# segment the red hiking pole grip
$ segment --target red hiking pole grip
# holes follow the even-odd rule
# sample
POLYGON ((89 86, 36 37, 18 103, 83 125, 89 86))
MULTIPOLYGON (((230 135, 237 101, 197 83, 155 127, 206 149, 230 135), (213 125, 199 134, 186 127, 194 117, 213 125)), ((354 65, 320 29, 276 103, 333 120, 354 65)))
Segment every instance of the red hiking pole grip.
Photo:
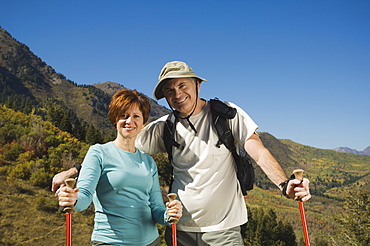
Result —
MULTIPOLYGON (((174 217, 170 217, 170 219, 172 230, 172 246, 177 246, 177 241, 176 226, 177 221, 178 223, 178 218, 174 217)), ((175 193, 171 193, 166 196, 168 197, 170 202, 174 200, 175 200, 177 195, 175 193)))
MULTIPOLYGON (((302 201, 301 200, 302 197, 296 197, 295 200, 299 201, 299 206, 302 223, 303 230, 304 234, 305 244, 306 246, 310 246, 310 240, 309 238, 307 224, 306 219, 304 206, 302 201)), ((296 179, 303 181, 303 174, 304 170, 300 169, 296 169, 298 170, 294 170, 293 173, 296 179)))
MULTIPOLYGON (((66 213, 66 246, 72 246, 72 215, 74 211, 75 211, 73 206, 68 206, 70 207, 65 207, 63 211, 66 213)), ((72 178, 69 178, 65 180, 65 182, 66 186, 70 188, 74 188, 76 181, 76 180, 72 178)))

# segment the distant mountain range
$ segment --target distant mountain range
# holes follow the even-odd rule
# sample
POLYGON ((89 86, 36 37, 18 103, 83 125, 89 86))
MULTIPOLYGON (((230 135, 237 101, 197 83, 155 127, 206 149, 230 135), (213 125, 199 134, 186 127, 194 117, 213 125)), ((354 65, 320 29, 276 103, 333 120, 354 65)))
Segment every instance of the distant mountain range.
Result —
POLYGON ((349 147, 339 147, 332 149, 338 152, 347 153, 349 153, 361 155, 370 155, 370 146, 369 146, 362 151, 359 151, 355 149, 347 148, 349 147))

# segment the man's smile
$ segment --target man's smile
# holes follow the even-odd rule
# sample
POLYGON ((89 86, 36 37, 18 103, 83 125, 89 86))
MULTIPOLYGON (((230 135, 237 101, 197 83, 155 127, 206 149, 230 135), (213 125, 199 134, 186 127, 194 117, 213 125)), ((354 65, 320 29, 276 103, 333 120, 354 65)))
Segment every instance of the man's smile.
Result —
POLYGON ((174 102, 178 104, 180 104, 184 102, 188 97, 184 97, 183 99, 175 100, 174 102))

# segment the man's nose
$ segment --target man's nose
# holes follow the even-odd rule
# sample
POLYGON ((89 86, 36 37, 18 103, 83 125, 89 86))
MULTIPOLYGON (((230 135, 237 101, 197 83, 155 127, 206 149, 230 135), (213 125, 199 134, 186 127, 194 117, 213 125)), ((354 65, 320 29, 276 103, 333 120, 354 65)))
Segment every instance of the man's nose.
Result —
POLYGON ((177 88, 175 90, 175 97, 177 98, 181 96, 182 94, 182 93, 181 89, 177 88))

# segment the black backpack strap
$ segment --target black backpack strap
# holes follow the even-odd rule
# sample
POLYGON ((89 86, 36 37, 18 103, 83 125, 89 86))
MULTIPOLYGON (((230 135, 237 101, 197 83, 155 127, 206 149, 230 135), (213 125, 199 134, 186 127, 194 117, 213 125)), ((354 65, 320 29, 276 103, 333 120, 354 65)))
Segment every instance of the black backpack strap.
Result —
POLYGON ((172 147, 180 147, 180 144, 177 143, 174 138, 175 133, 176 129, 177 118, 175 117, 173 113, 170 113, 165 123, 163 135, 163 138, 166 151, 168 155, 170 162, 172 162, 172 147))
POLYGON ((211 111, 213 124, 217 132, 219 139, 216 145, 218 148, 222 144, 224 144, 226 148, 230 150, 234 159, 237 177, 238 178, 241 189, 243 195, 247 195, 247 190, 253 189, 254 179, 254 172, 252 163, 250 158, 248 154, 244 149, 244 147, 238 144, 240 154, 237 153, 236 146, 229 124, 228 119, 234 118, 236 114, 236 109, 229 106, 222 102, 217 99, 210 99, 211 111))
POLYGON ((220 116, 224 117, 228 119, 233 119, 235 116, 237 112, 236 109, 227 105, 223 102, 216 98, 214 99, 210 99, 210 104, 211 110, 214 114, 215 113, 220 116))
POLYGON ((237 153, 234 139, 229 125, 228 120, 234 118, 236 114, 236 109, 229 106, 217 99, 211 99, 210 102, 212 116, 212 120, 213 124, 216 129, 219 139, 216 145, 218 148, 222 144, 224 144, 226 148, 230 150, 237 165, 241 164, 240 163, 240 158, 237 153))
POLYGON ((175 141, 175 137, 176 125, 178 120, 173 113, 170 113, 166 121, 165 122, 163 134, 163 139, 166 151, 167 152, 170 166, 171 173, 170 190, 171 192, 171 188, 173 180, 173 158, 172 147, 176 147, 180 149, 181 145, 175 141))

